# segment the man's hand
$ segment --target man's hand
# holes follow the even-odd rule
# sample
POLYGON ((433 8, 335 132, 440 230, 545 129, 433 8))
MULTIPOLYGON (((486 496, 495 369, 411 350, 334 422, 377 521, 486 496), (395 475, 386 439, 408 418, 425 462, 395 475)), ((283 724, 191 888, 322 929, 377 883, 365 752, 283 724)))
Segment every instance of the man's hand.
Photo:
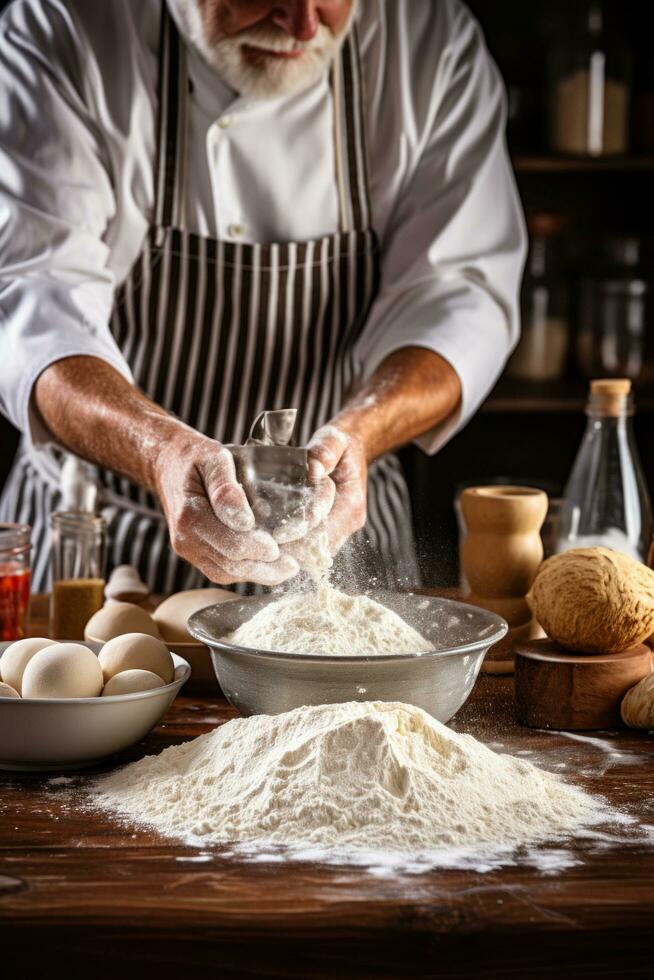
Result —
POLYGON ((333 556, 338 552, 349 536, 364 525, 366 517, 367 475, 367 464, 362 444, 355 438, 334 424, 328 424, 319 429, 308 443, 309 459, 309 478, 313 485, 319 487, 331 484, 334 489, 331 508, 306 536, 282 547, 285 553, 295 557, 302 564, 315 536, 326 530, 329 550, 333 556))
MULTIPOLYGON (((273 536, 279 545, 288 545, 304 539, 323 524, 333 506, 336 492, 335 484, 328 475, 321 478, 312 480, 301 505, 281 524, 273 532, 273 536)), ((292 553, 292 549, 285 549, 288 553, 292 553)))
POLYGON ((219 443, 189 429, 184 428, 160 451, 154 471, 155 487, 168 523, 171 544, 176 553, 198 568, 212 581, 218 584, 250 582, 271 586, 277 585, 298 573, 298 564, 291 555, 282 555, 275 539, 265 531, 255 529, 255 520, 242 486, 237 482, 234 461, 230 451, 219 443))
POLYGON ((329 548, 333 555, 338 552, 348 537, 365 525, 367 506, 367 462, 363 445, 358 439, 334 424, 328 424, 318 430, 308 443, 309 457, 309 477, 315 481, 329 475, 335 486, 335 496, 333 505, 326 519, 329 548))

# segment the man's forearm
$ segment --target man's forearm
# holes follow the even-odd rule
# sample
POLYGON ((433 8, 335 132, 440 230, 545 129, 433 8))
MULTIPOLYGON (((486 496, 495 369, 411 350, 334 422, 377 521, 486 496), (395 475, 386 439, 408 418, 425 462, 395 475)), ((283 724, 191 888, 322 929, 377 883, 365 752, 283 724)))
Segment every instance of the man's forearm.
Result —
MULTIPOLYGON (((35 387, 35 405, 49 430, 60 444, 83 458, 122 473, 141 485, 156 490, 155 471, 162 449, 174 438, 179 438, 187 427, 149 399, 106 362, 92 357, 81 356, 65 358, 49 366, 40 376, 35 387)), ((346 404, 333 421, 362 444, 368 462, 410 441, 445 419, 456 409, 461 397, 461 387, 457 373, 445 359, 426 349, 412 347, 399 350, 386 358, 359 392, 346 404)))
POLYGON ((120 472, 157 493, 167 523, 172 549, 217 584, 252 581, 272 587, 297 574, 299 565, 290 555, 283 555, 272 536, 257 528, 243 488, 238 484, 232 455, 225 447, 165 413, 104 361, 89 356, 65 358, 47 368, 36 383, 35 404, 55 438, 65 447, 87 459, 120 472))
POLYGON ((445 359, 431 351, 415 347, 407 347, 394 352, 385 359, 360 391, 346 404, 333 421, 339 426, 362 443, 368 463, 382 455, 409 442, 449 417, 459 404, 461 397, 461 384, 457 373, 445 359))
POLYGON ((46 425, 59 444, 87 460, 122 473, 143 486, 156 490, 154 475, 157 460, 164 445, 185 427, 144 395, 111 366, 100 359, 86 356, 63 358, 50 366, 39 376, 34 393, 35 405, 46 425))

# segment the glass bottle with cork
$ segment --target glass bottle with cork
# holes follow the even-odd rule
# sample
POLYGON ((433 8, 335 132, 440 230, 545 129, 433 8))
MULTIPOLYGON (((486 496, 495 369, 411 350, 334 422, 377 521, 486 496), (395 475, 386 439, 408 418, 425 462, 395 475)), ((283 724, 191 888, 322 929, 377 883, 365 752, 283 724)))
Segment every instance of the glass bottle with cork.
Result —
POLYGON ((634 410, 631 380, 626 379, 592 380, 586 412, 588 420, 585 434, 565 489, 559 521, 559 531, 556 551, 561 552, 573 548, 602 546, 623 552, 640 561, 645 561, 653 530, 651 504, 634 437, 632 421, 634 410))
POLYGON ((55 512, 51 517, 52 533, 52 590, 50 616, 51 636, 56 639, 71 640, 83 639, 85 626, 91 616, 103 606, 105 581, 104 574, 106 554, 106 522, 103 517, 84 511, 55 512))

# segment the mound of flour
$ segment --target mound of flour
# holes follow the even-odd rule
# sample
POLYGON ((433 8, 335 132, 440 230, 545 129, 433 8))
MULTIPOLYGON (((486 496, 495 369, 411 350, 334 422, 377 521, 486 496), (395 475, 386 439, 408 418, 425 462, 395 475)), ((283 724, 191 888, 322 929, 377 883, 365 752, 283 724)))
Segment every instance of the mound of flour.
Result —
POLYGON ((299 708, 278 716, 260 716, 234 720, 201 737, 139 761, 98 780, 93 791, 95 805, 167 834, 203 844, 228 842, 265 847, 281 845, 294 849, 326 848, 336 852, 373 851, 414 854, 445 847, 487 844, 519 845, 569 834, 594 818, 599 805, 593 798, 523 760, 495 753, 471 736, 455 733, 419 709, 404 703, 351 703, 299 708))
POLYGON ((323 586, 312 592, 287 595, 269 604, 231 634, 223 638, 227 642, 250 648, 283 652, 338 656, 369 656, 408 653, 424 653, 432 650, 433 646, 391 609, 364 595, 350 596, 334 588, 323 586))

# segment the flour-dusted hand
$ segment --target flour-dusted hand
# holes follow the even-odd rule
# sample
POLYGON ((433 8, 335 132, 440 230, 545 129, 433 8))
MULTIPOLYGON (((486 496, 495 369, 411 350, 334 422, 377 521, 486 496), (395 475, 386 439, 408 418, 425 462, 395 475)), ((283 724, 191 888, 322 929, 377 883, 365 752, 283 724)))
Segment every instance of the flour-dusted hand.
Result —
POLYGON ((274 586, 294 576, 298 571, 298 564, 292 556, 281 554, 278 544, 271 535, 255 527, 255 519, 243 489, 237 480, 233 457, 225 446, 185 427, 181 428, 158 455, 155 476, 156 489, 168 523, 171 544, 176 553, 199 569, 212 581, 218 584, 249 582, 274 586))
POLYGON ((367 505, 367 461, 363 445, 359 440, 334 424, 328 424, 318 429, 308 444, 309 458, 309 478, 317 483, 329 476, 335 487, 335 494, 332 506, 325 520, 331 554, 336 554, 350 535, 361 528, 365 524, 367 505))
POLYGON ((302 504, 278 527, 273 532, 273 538, 281 545, 299 542, 304 539, 323 524, 332 509, 336 493, 336 488, 332 479, 327 475, 320 479, 311 481, 302 504))

